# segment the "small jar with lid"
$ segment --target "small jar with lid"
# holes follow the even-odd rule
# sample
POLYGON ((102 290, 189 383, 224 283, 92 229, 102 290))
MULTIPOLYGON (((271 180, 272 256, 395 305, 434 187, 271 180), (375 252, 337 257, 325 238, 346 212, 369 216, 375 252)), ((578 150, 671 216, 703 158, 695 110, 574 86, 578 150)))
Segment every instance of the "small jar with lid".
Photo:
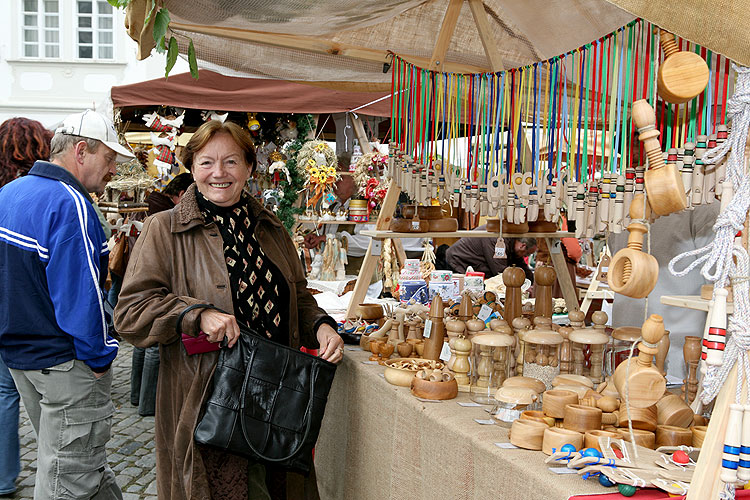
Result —
POLYGON ((530 330, 522 334, 523 348, 522 346, 523 376, 534 378, 544 383, 547 389, 552 388, 552 381, 560 372, 560 347, 563 341, 562 337, 559 333, 549 330, 530 330))
POLYGON ((488 333, 474 336, 471 341, 474 347, 473 351, 472 370, 470 391, 472 400, 481 404, 494 404, 496 391, 509 376, 510 364, 512 356, 512 350, 515 340, 512 336, 493 333, 488 333))
POLYGON ((500 387, 495 394, 496 406, 492 409, 491 414, 494 418, 506 422, 512 422, 520 417, 521 413, 526 410, 538 408, 538 394, 533 390, 529 388, 519 387, 500 387))
POLYGON ((605 347, 609 342, 609 337, 606 333, 607 314, 602 311, 597 311, 592 314, 593 327, 575 329, 569 335, 572 350, 571 373, 577 375, 585 376, 595 383, 599 383, 604 380, 605 372, 604 353, 605 347))

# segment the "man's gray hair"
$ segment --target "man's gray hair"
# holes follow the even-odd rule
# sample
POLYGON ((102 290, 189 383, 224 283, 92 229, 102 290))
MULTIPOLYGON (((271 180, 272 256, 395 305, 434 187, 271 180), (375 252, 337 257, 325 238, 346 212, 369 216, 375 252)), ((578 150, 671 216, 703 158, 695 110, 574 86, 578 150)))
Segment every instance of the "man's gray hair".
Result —
POLYGON ((93 153, 95 153, 98 147, 101 142, 98 140, 80 136, 60 133, 55 133, 51 141, 50 150, 50 160, 65 153, 76 144, 81 141, 84 141, 87 145, 87 150, 93 153))
POLYGON ((525 238, 520 238, 518 241, 526 245, 527 249, 532 247, 537 246, 537 241, 535 238, 527 237, 523 237, 525 238))

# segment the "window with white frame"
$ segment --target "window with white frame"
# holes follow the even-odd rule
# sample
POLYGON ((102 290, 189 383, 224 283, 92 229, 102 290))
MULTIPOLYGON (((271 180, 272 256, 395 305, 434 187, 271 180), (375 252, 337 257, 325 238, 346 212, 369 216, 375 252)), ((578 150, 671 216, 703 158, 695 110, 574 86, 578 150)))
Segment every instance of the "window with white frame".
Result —
POLYGON ((60 9, 59 0, 23 0, 22 47, 22 53, 24 57, 41 58, 60 58, 60 9))
POLYGON ((110 60, 114 58, 114 31, 113 27, 114 15, 112 6, 105 0, 77 0, 77 9, 76 54, 79 59, 87 59, 110 60))

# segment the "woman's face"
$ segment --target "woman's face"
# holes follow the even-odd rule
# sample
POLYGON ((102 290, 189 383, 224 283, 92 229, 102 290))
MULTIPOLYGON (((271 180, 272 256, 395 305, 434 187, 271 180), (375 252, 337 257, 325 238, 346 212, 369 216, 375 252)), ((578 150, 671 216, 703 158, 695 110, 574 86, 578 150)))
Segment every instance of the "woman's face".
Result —
POLYGON ((201 149, 195 153, 193 164, 193 175, 199 191, 206 199, 219 206, 230 206, 239 201, 250 174, 250 168, 245 159, 245 153, 235 142, 230 134, 223 132, 219 132, 201 149))

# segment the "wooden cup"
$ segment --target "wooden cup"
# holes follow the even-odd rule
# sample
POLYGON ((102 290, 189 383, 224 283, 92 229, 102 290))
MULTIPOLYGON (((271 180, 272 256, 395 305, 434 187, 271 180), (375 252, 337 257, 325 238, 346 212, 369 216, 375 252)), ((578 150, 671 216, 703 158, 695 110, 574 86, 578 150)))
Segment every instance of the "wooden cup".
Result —
POLYGON ((564 414, 564 420, 563 424, 566 429, 574 430, 582 433, 587 431, 601 428, 602 410, 598 408, 585 406, 577 404, 569 404, 565 407, 564 414))
POLYGON ((691 429, 668 425, 658 425, 656 432, 656 447, 667 446, 681 446, 679 445, 691 446, 693 438, 691 429))
POLYGON ((555 421, 553 417, 546 416, 542 411, 536 410, 526 410, 521 413, 520 418, 521 419, 536 421, 543 423, 550 427, 554 425, 555 421))
POLYGON ((542 411, 546 416, 556 418, 564 418, 565 414, 564 411, 567 404, 577 404, 579 399, 576 392, 565 390, 552 389, 543 393, 542 398, 542 411))
POLYGON ((657 424, 662 425, 675 426, 685 428, 689 427, 692 423, 694 414, 690 407, 684 401, 679 395, 669 393, 657 402, 657 424))
MULTIPOLYGON (((634 428, 649 431, 655 431, 657 427, 657 409, 656 405, 645 408, 631 408, 630 411, 631 420, 634 428)), ((620 428, 628 428, 628 414, 627 410, 623 404, 618 413, 619 422, 618 423, 620 428)))
POLYGON ((543 438, 542 451, 548 455, 552 455, 554 451, 558 451, 566 444, 571 444, 578 450, 583 448, 584 435, 579 432, 557 427, 551 427, 544 430, 543 438))
POLYGON ((518 419, 513 422, 510 431, 510 442, 516 446, 521 448, 533 450, 542 450, 542 446, 544 431, 549 428, 546 424, 537 421, 522 419, 518 419))
POLYGON ((692 447, 697 448, 701 448, 705 438, 707 430, 707 426, 694 426, 690 429, 692 434, 692 447))
MULTIPOLYGON (((655 436, 654 432, 648 431, 643 430, 634 428, 633 433, 635 440, 635 444, 651 449, 655 449, 655 436)), ((630 442, 631 440, 630 433, 627 427, 625 428, 620 428, 618 431, 621 437, 626 441, 630 442)))
POLYGON ((613 439, 620 439, 620 434, 616 432, 604 430, 591 430, 585 432, 584 437, 584 448, 594 448, 601 452, 602 452, 598 442, 599 437, 609 437, 613 439))

